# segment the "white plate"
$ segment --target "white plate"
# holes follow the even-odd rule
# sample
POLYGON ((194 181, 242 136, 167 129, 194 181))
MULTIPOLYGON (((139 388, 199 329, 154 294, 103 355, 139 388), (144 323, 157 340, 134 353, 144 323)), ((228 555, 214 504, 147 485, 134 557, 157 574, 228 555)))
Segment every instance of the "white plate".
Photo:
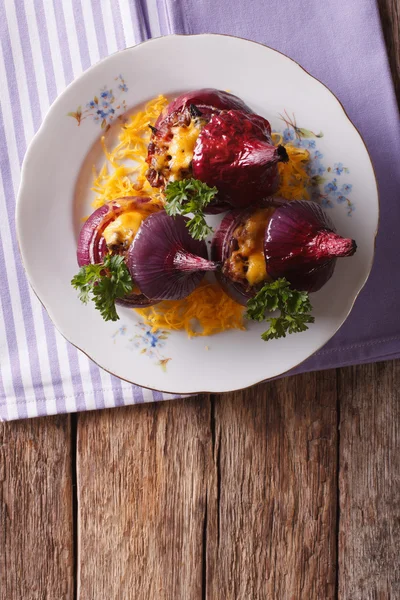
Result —
POLYGON ((17 232, 23 260, 30 283, 47 310, 55 325, 66 338, 106 370, 130 382, 152 389, 178 393, 223 392, 243 388, 285 372, 302 362, 327 342, 344 322, 368 276, 372 265, 379 212, 376 180, 366 147, 335 96, 291 59, 265 46, 238 38, 209 34, 194 36, 174 36, 158 38, 114 54, 91 68, 69 86, 52 106, 25 157, 17 206, 17 232), (99 142, 102 132, 101 123, 160 94, 169 95, 203 87, 211 87, 231 91, 271 122, 273 129, 295 137, 312 152, 315 172, 325 178, 319 187, 320 197, 341 235, 356 239, 358 250, 354 257, 338 261, 334 276, 320 292, 312 295, 315 322, 307 332, 264 343, 260 338, 264 324, 250 323, 247 332, 232 331, 207 338, 188 339, 184 332, 152 335, 132 310, 118 308, 121 320, 116 323, 104 323, 94 307, 82 305, 69 281, 77 271, 76 245, 82 217, 91 213, 88 167, 100 157, 99 142), (113 113, 106 107, 102 116, 93 117, 89 102, 111 87, 114 95, 113 113), (288 115, 287 124, 279 115, 288 115))

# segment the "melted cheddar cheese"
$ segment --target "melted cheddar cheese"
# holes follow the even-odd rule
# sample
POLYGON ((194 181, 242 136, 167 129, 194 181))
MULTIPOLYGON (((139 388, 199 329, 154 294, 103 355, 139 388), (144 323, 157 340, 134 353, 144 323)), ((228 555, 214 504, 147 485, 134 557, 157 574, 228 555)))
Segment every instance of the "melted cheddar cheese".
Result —
POLYGON ((104 238, 108 247, 123 245, 129 247, 141 224, 146 215, 137 211, 125 212, 120 215, 106 227, 103 233, 104 238))
POLYGON ((235 230, 234 237, 237 242, 237 249, 232 252, 229 258, 226 262, 225 267, 229 274, 238 281, 246 279, 249 285, 253 286, 262 282, 268 278, 263 248, 265 229, 269 219, 273 212, 274 208, 264 208, 256 211, 242 224, 235 230))
POLYGON ((251 254, 248 258, 248 268, 246 274, 246 278, 250 285, 253 286, 267 279, 266 263, 263 251, 259 251, 251 254))
POLYGON ((171 157, 169 164, 170 175, 168 180, 173 181, 181 178, 181 172, 189 169, 192 161, 195 145, 201 131, 201 127, 199 123, 193 120, 188 126, 177 126, 172 128, 173 137, 169 146, 168 152, 171 157))

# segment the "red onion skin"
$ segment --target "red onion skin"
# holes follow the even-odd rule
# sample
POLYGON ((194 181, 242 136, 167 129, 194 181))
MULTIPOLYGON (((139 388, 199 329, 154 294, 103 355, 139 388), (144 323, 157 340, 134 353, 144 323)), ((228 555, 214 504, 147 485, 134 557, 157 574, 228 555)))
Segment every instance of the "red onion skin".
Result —
POLYGON ((202 279, 206 271, 216 271, 217 265, 208 260, 206 242, 193 239, 190 235, 186 226, 189 219, 179 216, 173 218, 162 211, 149 216, 141 225, 128 251, 127 258, 127 265, 132 277, 145 295, 151 296, 157 300, 178 300, 186 297, 195 289, 202 279))
POLYGON ((227 92, 211 88, 205 88, 188 92, 179 96, 169 104, 160 115, 156 122, 155 127, 160 127, 163 120, 173 112, 190 106, 192 104, 196 106, 204 115, 209 117, 213 114, 222 110, 237 109, 249 114, 253 112, 241 99, 234 95, 227 92))
POLYGON ((109 202, 96 210, 91 214, 82 227, 78 238, 77 257, 78 263, 80 267, 86 265, 99 263, 103 261, 104 256, 107 252, 107 247, 104 239, 102 235, 107 226, 121 214, 127 211, 141 210, 152 201, 150 197, 123 197, 109 202))
MULTIPOLYGON (((91 264, 98 264, 102 262, 105 255, 108 251, 106 243, 102 234, 108 225, 121 214, 126 211, 130 211, 143 209, 152 199, 148 197, 124 197, 109 202, 93 212, 84 224, 79 235, 77 251, 77 259, 79 267, 91 264)), ((152 305, 156 302, 142 294, 132 294, 120 299, 115 299, 117 304, 130 307, 143 307, 152 305)))
POLYGON ((266 259, 268 273, 273 278, 285 277, 295 289, 315 292, 322 288, 332 276, 338 257, 352 256, 356 250, 356 244, 354 240, 341 238, 336 232, 335 226, 331 220, 317 203, 309 201, 293 201, 280 206, 273 214, 268 225, 264 245, 264 252, 266 259))
POLYGON ((196 143, 192 165, 194 177, 208 184, 218 188, 218 199, 228 203, 235 208, 245 207, 258 202, 277 191, 279 184, 279 175, 277 163, 288 159, 285 149, 281 146, 277 147, 272 144, 270 123, 258 115, 248 115, 240 111, 230 110, 213 116, 208 124, 204 126, 196 143))

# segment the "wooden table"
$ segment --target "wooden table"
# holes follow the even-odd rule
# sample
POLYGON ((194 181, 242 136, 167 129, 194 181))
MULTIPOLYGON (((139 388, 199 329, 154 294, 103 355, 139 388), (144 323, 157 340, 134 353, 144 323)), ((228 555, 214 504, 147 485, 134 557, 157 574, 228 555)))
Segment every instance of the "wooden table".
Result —
MULTIPOLYGON (((400 360, 297 376, 258 386, 238 393, 49 418, 0 425, 0 600, 333 600, 400 600, 400 360)), ((396 88, 400 92, 399 7, 396 0, 381 0, 380 7, 396 88)))

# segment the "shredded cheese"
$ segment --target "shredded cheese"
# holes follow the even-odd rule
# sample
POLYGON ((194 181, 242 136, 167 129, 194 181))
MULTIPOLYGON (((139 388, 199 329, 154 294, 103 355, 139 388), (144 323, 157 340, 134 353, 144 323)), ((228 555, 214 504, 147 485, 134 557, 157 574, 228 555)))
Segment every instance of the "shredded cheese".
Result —
POLYGON ((307 170, 307 165, 309 161, 309 152, 305 149, 293 146, 290 143, 285 145, 283 143, 283 137, 279 134, 273 132, 272 136, 274 145, 284 145, 290 159, 287 163, 278 163, 278 167, 280 176, 280 187, 276 195, 278 195, 288 200, 310 200, 309 188, 312 184, 311 178, 307 170))
POLYGON ((149 125, 153 125, 161 112, 167 105, 169 101, 161 94, 159 97, 147 103, 144 109, 132 115, 122 127, 118 138, 120 142, 111 150, 107 150, 104 135, 101 140, 104 153, 107 161, 97 174, 94 168, 94 181, 91 189, 97 194, 93 204, 93 208, 98 208, 107 202, 114 199, 129 195, 149 195, 159 202, 159 191, 151 187, 145 176, 148 166, 146 162, 148 144, 150 140, 151 132, 149 125))
POLYGON ((212 335, 230 329, 245 330, 244 319, 244 307, 238 304, 228 297, 219 285, 215 283, 204 283, 194 290, 194 292, 185 299, 177 301, 164 301, 151 307, 134 310, 143 317, 145 323, 152 327, 153 332, 160 329, 175 330, 185 330, 189 337, 204 336, 212 335))

